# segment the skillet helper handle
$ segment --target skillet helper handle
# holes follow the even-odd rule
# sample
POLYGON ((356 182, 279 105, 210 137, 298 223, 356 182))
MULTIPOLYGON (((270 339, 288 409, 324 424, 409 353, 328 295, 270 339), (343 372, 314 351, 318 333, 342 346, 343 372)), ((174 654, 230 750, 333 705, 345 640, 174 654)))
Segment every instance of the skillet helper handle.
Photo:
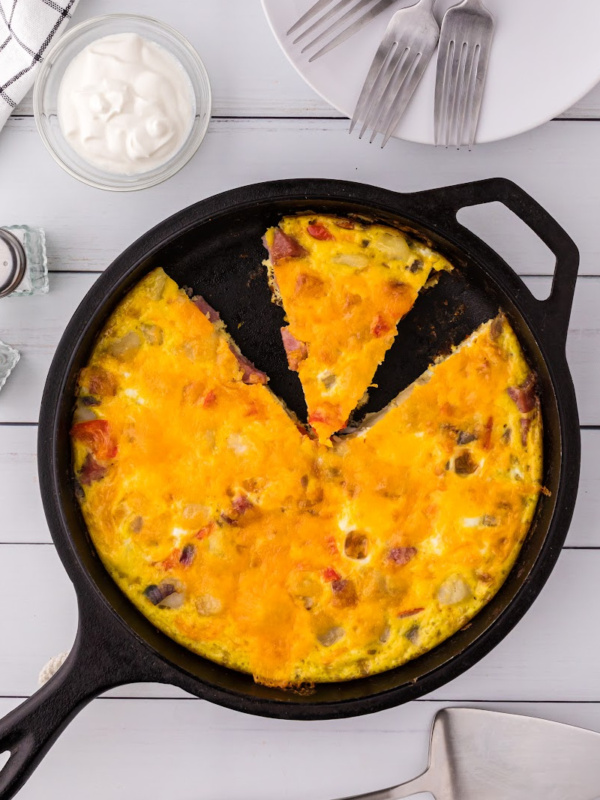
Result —
POLYGON ((575 243, 562 227, 535 199, 513 182, 504 178, 493 178, 420 193, 423 199, 429 198, 433 211, 449 212, 453 226, 458 224, 463 231, 468 230, 456 220, 456 214, 462 208, 494 202, 500 202, 522 220, 544 243, 554 255, 556 260, 551 292, 547 300, 539 301, 532 297, 539 307, 539 321, 544 333, 548 338, 565 344, 576 285, 579 265, 579 252, 575 243))
POLYGON ((118 636, 114 642, 103 637, 99 624, 93 616, 80 621, 76 641, 67 660, 52 678, 39 690, 0 721, 0 754, 10 751, 10 757, 0 772, 0 800, 9 800, 22 788, 53 744, 72 719, 93 699, 108 689, 136 680, 139 662, 132 648, 129 653, 127 643, 118 636))

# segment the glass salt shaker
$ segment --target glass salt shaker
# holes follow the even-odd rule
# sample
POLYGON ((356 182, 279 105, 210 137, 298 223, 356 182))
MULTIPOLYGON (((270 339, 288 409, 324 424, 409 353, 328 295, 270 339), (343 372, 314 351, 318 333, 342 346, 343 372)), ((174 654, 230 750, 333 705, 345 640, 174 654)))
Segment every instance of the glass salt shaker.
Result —
POLYGON ((0 341, 0 390, 1 390, 10 374, 19 360, 20 356, 18 352, 13 348, 0 341))
POLYGON ((47 257, 44 231, 39 228, 34 228, 24 225, 15 225, 6 227, 0 227, 0 298, 42 294, 47 293, 49 288, 47 257))
MULTIPOLYGON (((43 230, 22 225, 0 227, 0 298, 47 293, 49 287, 45 235, 43 230)), ((1 390, 20 357, 18 351, 0 340, 0 388, 1 390)))

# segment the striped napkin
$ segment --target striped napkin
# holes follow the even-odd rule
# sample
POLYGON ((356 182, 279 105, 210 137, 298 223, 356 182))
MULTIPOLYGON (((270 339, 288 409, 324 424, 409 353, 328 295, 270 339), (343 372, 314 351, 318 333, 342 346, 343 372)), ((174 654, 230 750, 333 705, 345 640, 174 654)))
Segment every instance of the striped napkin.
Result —
POLYGON ((8 117, 33 84, 38 66, 51 43, 64 29, 79 0, 0 0, 0 130, 8 117))

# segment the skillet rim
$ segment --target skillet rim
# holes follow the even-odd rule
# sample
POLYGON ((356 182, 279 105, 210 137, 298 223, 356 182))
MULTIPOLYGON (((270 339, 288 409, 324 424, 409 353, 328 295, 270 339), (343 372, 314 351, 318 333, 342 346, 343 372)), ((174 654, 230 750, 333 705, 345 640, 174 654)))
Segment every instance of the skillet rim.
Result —
MULTIPOLYGON (((374 712, 414 699, 444 684, 472 666, 497 645, 519 621, 540 592, 556 562, 567 533, 572 514, 579 473, 580 447, 576 399, 559 331, 542 330, 544 303, 534 299, 518 276, 493 250, 453 219, 456 209, 433 203, 442 223, 436 225, 424 206, 454 189, 468 190, 483 184, 498 190, 515 186, 501 178, 415 193, 399 193, 358 183, 320 179, 296 179, 250 185, 227 191, 183 209, 150 230, 119 255, 93 285, 68 324, 50 368, 40 415, 38 459, 42 496, 52 538, 77 593, 83 620, 86 604, 95 605, 100 601, 105 619, 121 623, 128 635, 160 663, 165 682, 172 682, 197 695, 230 708, 271 717, 302 719, 338 718, 374 712), (169 660, 144 638, 115 609, 83 563, 79 551, 70 534, 59 497, 61 482, 56 470, 57 429, 64 388, 72 360, 80 349, 84 333, 97 319, 102 297, 115 297, 128 279, 144 262, 179 237, 218 215, 287 200, 291 201, 352 203, 371 206, 375 212, 386 212, 409 221, 429 239, 432 232, 466 254, 515 306, 530 331, 550 376, 561 434, 561 469, 553 512, 531 568, 497 618, 456 656, 418 678, 412 685, 402 684, 386 691, 340 701, 315 703, 300 697, 266 698, 237 693, 209 683, 169 660)), ((138 680, 144 680, 142 668, 138 680)))

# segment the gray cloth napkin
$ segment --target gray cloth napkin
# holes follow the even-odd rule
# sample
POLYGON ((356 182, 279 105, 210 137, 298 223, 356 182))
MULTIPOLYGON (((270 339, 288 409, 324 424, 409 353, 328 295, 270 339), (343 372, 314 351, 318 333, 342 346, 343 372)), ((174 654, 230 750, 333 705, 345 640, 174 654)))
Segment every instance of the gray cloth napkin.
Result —
POLYGON ((8 117, 33 84, 38 67, 51 43, 64 29, 79 0, 0 0, 0 130, 8 117))

